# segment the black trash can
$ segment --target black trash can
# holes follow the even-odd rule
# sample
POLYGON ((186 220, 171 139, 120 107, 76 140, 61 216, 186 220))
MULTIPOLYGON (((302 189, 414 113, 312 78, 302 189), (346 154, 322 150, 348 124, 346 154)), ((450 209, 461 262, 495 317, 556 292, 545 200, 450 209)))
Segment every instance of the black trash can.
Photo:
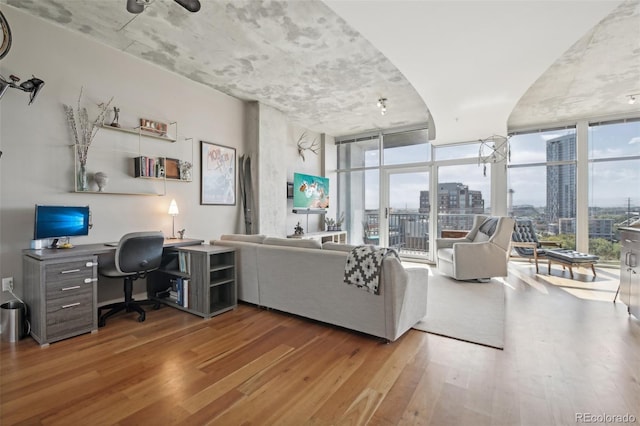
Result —
POLYGON ((0 305, 0 315, 1 337, 3 341, 11 342, 15 342, 26 336, 29 332, 28 322, 26 316, 26 306, 24 303, 17 300, 13 300, 0 305))

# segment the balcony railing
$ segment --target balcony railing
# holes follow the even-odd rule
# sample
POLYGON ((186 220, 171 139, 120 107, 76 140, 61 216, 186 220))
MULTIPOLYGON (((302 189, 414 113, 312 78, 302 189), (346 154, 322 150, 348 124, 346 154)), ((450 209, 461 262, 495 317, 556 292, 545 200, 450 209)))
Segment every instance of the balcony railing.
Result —
MULTIPOLYGON (((401 213, 391 213, 389 216, 389 246, 398 249, 401 254, 419 255, 423 255, 429 252, 429 213, 405 212, 401 213)), ((473 214, 439 214, 439 235, 441 230, 466 230, 470 229, 473 222, 473 214)), ((367 212, 365 215, 364 234, 363 239, 365 244, 379 244, 379 217, 378 213, 367 212)))

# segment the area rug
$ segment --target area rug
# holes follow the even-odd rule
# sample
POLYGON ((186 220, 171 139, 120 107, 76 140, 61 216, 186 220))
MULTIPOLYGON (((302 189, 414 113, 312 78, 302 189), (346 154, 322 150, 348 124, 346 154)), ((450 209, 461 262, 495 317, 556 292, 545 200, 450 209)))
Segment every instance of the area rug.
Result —
POLYGON ((457 281, 439 274, 437 270, 433 270, 434 275, 429 277, 429 284, 427 300, 427 315, 412 328, 419 330, 464 341, 504 350, 505 296, 504 283, 499 279, 494 278, 485 283, 457 281))

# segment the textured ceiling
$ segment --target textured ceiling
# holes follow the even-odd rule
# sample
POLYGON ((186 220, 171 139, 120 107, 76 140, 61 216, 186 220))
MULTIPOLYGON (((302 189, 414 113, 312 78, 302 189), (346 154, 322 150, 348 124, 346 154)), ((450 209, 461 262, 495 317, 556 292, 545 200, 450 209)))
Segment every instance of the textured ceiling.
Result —
POLYGON ((640 92, 640 0, 615 1, 609 0, 496 1, 488 0, 452 1, 424 0, 397 0, 321 1, 201 0, 202 9, 191 14, 171 0, 155 0, 140 16, 127 13, 124 0, 5 0, 8 4, 238 98, 263 102, 286 113, 293 122, 312 130, 338 136, 369 130, 427 122, 432 114, 436 132, 436 143, 468 141, 506 132, 508 126, 525 127, 580 118, 638 112, 638 105, 627 105, 625 95, 640 92), (375 104, 379 96, 388 98, 388 114, 382 117, 375 104))
POLYGON ((423 123, 428 120, 428 109, 413 87, 396 68, 374 47, 320 1, 271 2, 252 0, 202 0, 201 11, 190 13, 171 0, 156 0, 139 16, 126 12, 125 0, 7 0, 8 4, 104 43, 243 100, 256 100, 281 110, 294 122, 313 130, 337 136, 373 129, 423 123), (379 97, 390 98, 388 115, 382 116, 376 105, 379 97))
POLYGON ((528 90, 520 100, 509 117, 509 128, 534 127, 539 124, 562 122, 581 118, 614 116, 629 113, 640 113, 640 103, 628 105, 629 94, 640 94, 640 1, 635 0, 623 3, 578 41, 549 68, 528 90))
POLYGON ((324 0, 328 5, 376 46, 404 74, 427 104, 435 124, 435 144, 476 140, 495 134, 504 134, 512 124, 525 127, 567 121, 575 118, 634 113, 639 115, 638 105, 628 105, 623 94, 638 93, 640 78, 638 45, 640 41, 640 20, 637 12, 640 1, 584 0, 509 1, 475 0, 438 1, 434 0, 360 1, 324 0), (612 12, 613 16, 598 24, 612 12))

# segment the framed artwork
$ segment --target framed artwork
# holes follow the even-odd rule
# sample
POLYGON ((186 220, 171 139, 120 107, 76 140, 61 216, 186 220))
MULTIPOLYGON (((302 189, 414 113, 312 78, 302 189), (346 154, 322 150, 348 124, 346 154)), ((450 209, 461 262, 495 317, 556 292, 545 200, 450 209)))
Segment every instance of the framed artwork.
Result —
POLYGON ((201 141, 201 199, 200 203, 203 205, 236 205, 236 152, 235 148, 225 146, 204 141, 201 141))

